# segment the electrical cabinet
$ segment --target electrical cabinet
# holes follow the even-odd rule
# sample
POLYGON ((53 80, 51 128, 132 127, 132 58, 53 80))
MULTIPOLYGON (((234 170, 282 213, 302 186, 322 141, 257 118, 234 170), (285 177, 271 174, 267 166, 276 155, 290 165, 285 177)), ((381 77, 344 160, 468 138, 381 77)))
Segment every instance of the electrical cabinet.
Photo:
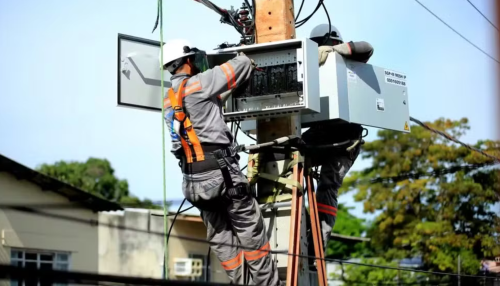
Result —
POLYGON ((316 43, 308 39, 294 39, 289 40, 222 49, 207 52, 210 67, 222 64, 235 56, 239 51, 253 59, 258 68, 243 89, 236 89, 226 102, 224 110, 225 121, 239 121, 290 115, 296 113, 308 114, 320 112, 319 87, 318 52, 318 47, 316 43))
MULTIPOLYGON (((323 66, 319 68, 320 89, 320 112, 315 114, 301 114, 302 127, 310 127, 315 123, 330 121, 356 123, 362 125, 410 133, 409 118, 409 103, 407 81, 407 76, 400 72, 346 59, 337 53, 331 53, 323 66)), ((241 126, 244 131, 254 130, 256 125, 255 121, 242 122, 241 126)))

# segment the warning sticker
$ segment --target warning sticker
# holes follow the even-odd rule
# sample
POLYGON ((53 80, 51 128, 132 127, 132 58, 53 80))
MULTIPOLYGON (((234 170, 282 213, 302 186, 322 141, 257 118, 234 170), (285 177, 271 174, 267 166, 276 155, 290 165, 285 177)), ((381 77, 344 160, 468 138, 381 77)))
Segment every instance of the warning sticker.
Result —
POLYGON ((385 110, 385 104, 384 99, 380 98, 377 98, 376 101, 376 107, 378 111, 384 112, 385 110))
POLYGON ((357 80, 357 76, 355 72, 351 70, 347 70, 347 76, 348 80, 350 80, 352 82, 356 82, 357 80))
POLYGON ((410 131, 409 125, 408 122, 405 122, 404 129, 406 131, 410 131))

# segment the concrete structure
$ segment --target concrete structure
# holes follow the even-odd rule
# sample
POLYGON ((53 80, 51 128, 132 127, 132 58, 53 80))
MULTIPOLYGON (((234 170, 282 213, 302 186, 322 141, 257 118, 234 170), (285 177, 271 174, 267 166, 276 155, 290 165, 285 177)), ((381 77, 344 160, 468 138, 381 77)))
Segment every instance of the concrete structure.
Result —
MULTIPOLYGON (((81 190, 39 173, 4 156, 0 155, 0 217, 0 263, 29 267, 49 268, 76 271, 97 272, 99 266, 98 251, 98 229, 90 224, 77 223, 36 214, 31 214, 10 209, 5 206, 10 205, 21 205, 27 207, 34 204, 39 205, 49 205, 54 204, 59 207, 44 208, 41 212, 66 216, 87 220, 98 220, 98 211, 120 210, 121 206, 99 198, 81 190)), ((0 281, 0 285, 11 285, 9 281, 0 281)), ((13 285, 24 285, 21 283, 13 285)))
MULTIPOLYGON (((103 226, 99 226, 99 274, 126 275, 162 279, 163 275, 164 237, 160 234, 164 233, 163 216, 163 211, 138 209, 126 209, 125 211, 111 212, 104 212, 99 214, 99 222, 127 228, 131 228, 135 230, 124 230, 103 226)), ((201 240, 206 240, 206 228, 198 215, 190 215, 182 214, 177 216, 168 244, 169 266, 169 279, 182 280, 189 280, 193 278, 177 277, 174 272, 174 262, 176 258, 194 258, 203 259, 203 276, 194 281, 221 282, 227 283, 229 281, 218 260, 213 253, 208 260, 208 244, 201 242, 196 242, 177 238, 176 236, 201 240)), ((169 213, 169 227, 172 223, 174 213, 169 213)))

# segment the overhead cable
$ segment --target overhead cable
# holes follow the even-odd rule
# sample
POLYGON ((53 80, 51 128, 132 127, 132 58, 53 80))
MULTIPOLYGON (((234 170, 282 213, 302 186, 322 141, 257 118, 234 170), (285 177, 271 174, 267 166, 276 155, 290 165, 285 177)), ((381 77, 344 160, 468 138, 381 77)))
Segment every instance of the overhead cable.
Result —
POLYGON ((302 0, 301 3, 300 7, 299 8, 297 15, 295 17, 295 22, 297 22, 298 18, 299 17, 303 7, 305 0, 302 0))
MULTIPOLYGON (((85 219, 58 214, 36 211, 38 210, 30 209, 25 206, 4 206, 4 209, 9 209, 34 215, 84 224, 94 227, 100 226, 109 228, 148 234, 152 235, 165 236, 165 232, 159 232, 110 224, 104 223, 97 220, 89 219, 85 219)), ((284 255, 310 259, 320 259, 328 262, 332 262, 363 266, 384 269, 398 270, 402 271, 424 273, 438 275, 478 278, 485 279, 484 276, 462 274, 422 270, 407 268, 368 264, 364 263, 347 261, 339 259, 325 258, 319 258, 314 256, 289 253, 285 251, 268 250, 270 254, 284 255)), ((208 244, 212 246, 217 245, 231 246, 234 247, 234 244, 224 243, 217 243, 208 241, 204 239, 178 235, 171 235, 171 237, 183 240, 208 244)), ((242 250, 255 251, 260 250, 242 245, 237 245, 242 250)), ((486 277, 489 279, 495 279, 495 277, 486 277)))
POLYGON ((102 274, 83 272, 68 271, 48 269, 37 269, 20 267, 4 264, 0 264, 0 279, 21 280, 24 278, 29 277, 29 279, 41 279, 39 280, 68 284, 99 285, 99 282, 110 282, 128 285, 167 285, 171 286, 192 285, 206 286, 207 285, 234 285, 232 284, 227 284, 191 281, 185 281, 162 279, 147 278, 141 277, 125 276, 102 274))
POLYGON ((447 168, 439 169, 430 172, 414 173, 410 173, 402 174, 397 176, 389 177, 382 177, 371 179, 370 178, 369 183, 393 183, 401 181, 408 179, 418 179, 422 177, 436 177, 444 175, 456 173, 460 171, 464 171, 468 172, 482 168, 487 167, 496 166, 500 164, 488 163, 484 163, 482 164, 478 164, 460 165, 447 168))
MULTIPOLYGON (((77 201, 71 201, 73 202, 55 203, 29 204, 29 208, 38 209, 72 209, 81 208, 88 209, 88 206, 84 205, 77 201)), ((156 213, 151 213, 152 216, 164 216, 163 209, 148 209, 151 210, 162 211, 162 214, 156 213)), ((194 208, 194 206, 190 206, 180 211, 179 214, 186 212, 194 208)), ((0 209, 4 207, 13 206, 11 204, 0 203, 0 209)), ((156 206, 161 206, 162 200, 157 202, 152 202, 156 206)), ((147 209, 149 208, 138 205, 142 209, 147 209)), ((26 204, 19 204, 19 206, 26 206, 26 204)), ((169 214, 166 216, 174 216, 175 214, 169 214)), ((132 207, 131 209, 137 209, 132 207)))
POLYGON ((462 146, 471 151, 477 152, 491 159, 497 163, 500 163, 500 158, 494 156, 487 153, 482 150, 475 148, 463 142, 462 142, 448 134, 442 131, 440 131, 429 126, 416 118, 410 117, 410 120, 415 123, 428 130, 441 136, 462 146))
POLYGON ((479 14, 483 16, 484 19, 488 21, 491 25, 492 26, 499 32, 498 27, 495 26, 481 11, 469 0, 466 1, 479 13, 479 14))
POLYGON ((317 5, 313 11, 310 15, 301 20, 297 21, 296 21, 295 25, 296 24, 295 28, 298 28, 305 24, 308 20, 312 18, 317 11, 318 11, 322 4, 324 0, 319 0, 319 1, 317 5))
POLYGON ((496 59, 483 50, 473 43, 468 39, 456 30, 453 28, 438 16, 434 13, 432 11, 419 1, 417 0, 415 0, 416 2, 431 14, 437 19, 454 32, 478 50, 491 59, 500 64, 500 61, 496 59))

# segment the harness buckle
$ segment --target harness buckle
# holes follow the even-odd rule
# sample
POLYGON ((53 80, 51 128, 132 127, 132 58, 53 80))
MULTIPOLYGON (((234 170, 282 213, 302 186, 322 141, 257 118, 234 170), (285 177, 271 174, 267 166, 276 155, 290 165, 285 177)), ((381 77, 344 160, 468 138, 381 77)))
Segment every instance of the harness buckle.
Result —
POLYGON ((249 190, 248 185, 244 184, 245 185, 239 185, 235 187, 227 189, 227 195, 230 197, 241 197, 250 194, 249 190))
POLYGON ((172 107, 172 108, 174 112, 174 118, 181 123, 184 123, 187 117, 185 113, 184 108, 180 106, 174 106, 176 107, 172 107), (179 117, 182 117, 182 119, 179 119, 179 117))
POLYGON ((221 169, 227 168, 227 165, 225 160, 224 159, 225 155, 226 155, 223 149, 218 149, 220 150, 216 150, 213 152, 214 156, 218 163, 221 169))

